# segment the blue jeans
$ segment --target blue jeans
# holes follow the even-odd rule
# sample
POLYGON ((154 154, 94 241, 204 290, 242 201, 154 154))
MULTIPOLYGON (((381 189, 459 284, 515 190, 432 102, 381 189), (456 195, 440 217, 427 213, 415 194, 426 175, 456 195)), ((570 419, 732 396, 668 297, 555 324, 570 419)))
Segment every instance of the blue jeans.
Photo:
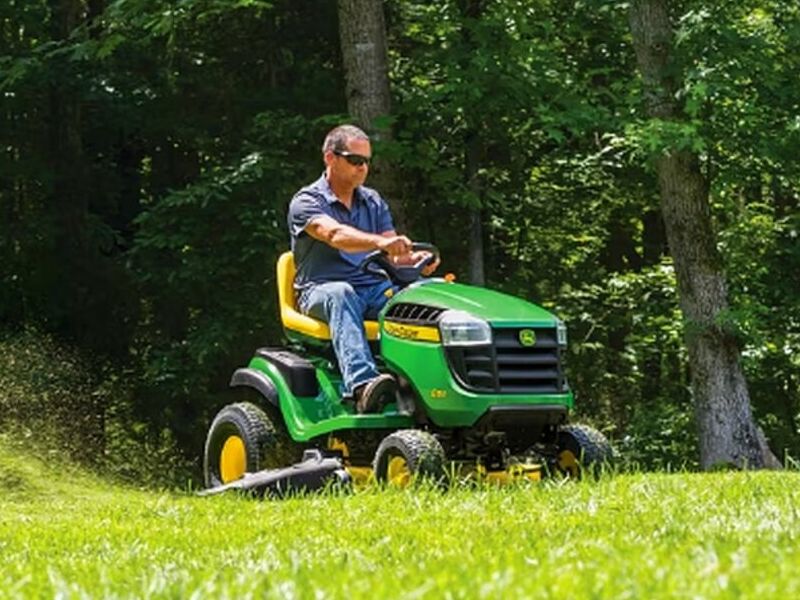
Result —
POLYGON ((374 320, 395 290, 389 281, 363 286, 354 286, 349 283, 336 281, 310 285, 301 291, 298 300, 298 306, 301 312, 328 323, 331 333, 333 347, 343 379, 344 395, 351 395, 355 387, 379 375, 367 339, 363 324, 364 319, 374 320))

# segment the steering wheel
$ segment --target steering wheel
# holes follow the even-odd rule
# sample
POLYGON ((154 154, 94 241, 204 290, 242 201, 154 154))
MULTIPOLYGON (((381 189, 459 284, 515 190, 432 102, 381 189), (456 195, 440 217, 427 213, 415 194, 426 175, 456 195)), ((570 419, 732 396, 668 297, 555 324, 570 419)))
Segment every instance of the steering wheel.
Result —
POLYGON ((412 252, 421 251, 426 251, 430 253, 412 265, 398 265, 392 262, 384 250, 375 250, 366 255, 360 264, 360 268, 369 273, 387 274, 392 281, 401 286, 405 286, 418 280, 422 275, 422 270, 440 258, 440 250, 434 244, 419 242, 413 242, 412 247, 412 252))

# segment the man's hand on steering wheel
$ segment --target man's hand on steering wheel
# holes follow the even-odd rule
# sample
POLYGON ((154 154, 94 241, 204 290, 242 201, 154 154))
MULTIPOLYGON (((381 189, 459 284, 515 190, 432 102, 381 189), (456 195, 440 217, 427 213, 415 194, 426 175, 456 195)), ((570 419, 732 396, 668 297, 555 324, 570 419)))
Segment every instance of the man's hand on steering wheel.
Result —
POLYGON ((417 242, 412 244, 406 236, 385 236, 386 241, 378 244, 379 248, 365 256, 361 263, 360 268, 367 272, 372 272, 376 267, 384 272, 392 281, 401 286, 405 286, 418 280, 420 276, 430 276, 440 263, 440 252, 433 244, 417 242), (405 243, 410 243, 411 247, 405 252, 394 254, 389 253, 390 249, 396 251, 406 248, 405 243))
POLYGON ((409 238, 403 235, 399 235, 397 236, 390 236, 384 237, 378 242, 377 247, 391 258, 394 259, 399 259, 410 254, 411 253, 413 244, 409 238))
POLYGON ((433 257, 432 262, 426 266, 422 269, 422 275, 427 277, 431 275, 438 267, 441 261, 439 256, 435 256, 429 251, 424 250, 422 251, 412 252, 412 256, 417 256, 414 261, 415 262, 426 257, 433 257))
MULTIPOLYGON (((434 256, 430 251, 424 250, 416 250, 418 251, 413 251, 402 257, 398 258, 395 262, 399 265, 415 265, 425 258, 434 256)), ((426 277, 431 275, 434 272, 441 262, 439 257, 435 255, 433 262, 427 265, 421 270, 421 274, 426 277)))

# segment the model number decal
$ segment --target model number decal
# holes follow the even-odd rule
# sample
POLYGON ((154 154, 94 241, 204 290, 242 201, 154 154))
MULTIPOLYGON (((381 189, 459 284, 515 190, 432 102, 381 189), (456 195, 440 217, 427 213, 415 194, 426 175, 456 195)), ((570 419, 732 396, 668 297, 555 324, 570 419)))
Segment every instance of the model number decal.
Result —
POLYGON ((433 327, 420 326, 401 324, 389 321, 384 321, 384 331, 389 334, 400 338, 421 341, 436 342, 440 341, 439 332, 437 328, 433 327))

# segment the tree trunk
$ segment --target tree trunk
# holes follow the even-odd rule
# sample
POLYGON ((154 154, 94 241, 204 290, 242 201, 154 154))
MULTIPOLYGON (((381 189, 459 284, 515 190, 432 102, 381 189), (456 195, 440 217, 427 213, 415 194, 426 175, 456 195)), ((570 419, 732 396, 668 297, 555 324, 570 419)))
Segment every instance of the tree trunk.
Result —
MULTIPOLYGON (((59 250, 66 258, 73 257, 79 264, 87 250, 86 222, 88 209, 87 196, 83 191, 84 177, 82 165, 83 148, 81 136, 81 106, 71 81, 66 77, 60 76, 49 85, 49 142, 50 158, 54 173, 53 200, 53 212, 60 223, 59 250)), ((51 0, 51 33, 54 41, 66 41, 80 22, 82 7, 80 0, 51 0)))
POLYGON ((346 92, 349 112, 360 126, 371 131, 375 125, 375 120, 390 113, 390 90, 389 86, 385 23, 381 0, 339 0, 339 29, 346 81, 346 92))
MULTIPOLYGON (((391 112, 391 104, 388 68, 385 19, 382 0, 339 0, 338 5, 340 40, 345 74, 348 111, 358 125, 368 132, 372 139, 380 144, 391 141, 392 133, 388 123, 380 121, 381 117, 388 117, 391 112)), ((396 228, 403 231, 406 226, 405 208, 399 197, 399 183, 395 172, 390 163, 378 154, 372 165, 369 184, 379 190, 390 204, 396 228)))
POLYGON ((668 254, 665 231, 662 216, 660 210, 647 210, 642 216, 642 242, 643 252, 642 261, 644 266, 652 266, 657 264, 661 261, 662 257, 668 254))
POLYGON ((95 40, 99 39, 103 31, 101 19, 106 7, 106 0, 87 0, 87 17, 88 29, 90 37, 95 40))
MULTIPOLYGON (((485 285, 485 273, 484 254, 482 212, 480 205, 469 209, 467 214, 468 222, 468 277, 471 284, 481 286, 485 285)), ((481 197, 480 183, 478 179, 478 173, 481 153, 481 141, 477 134, 469 130, 465 136, 465 175, 469 190, 476 199, 481 197)))
MULTIPOLYGON (((753 418, 747 386, 739 360, 739 349, 735 336, 724 326, 723 319, 728 310, 727 289, 712 227, 708 195, 708 183, 702 173, 698 157, 688 151, 676 150, 658 156, 655 161, 661 195, 661 202, 668 243, 674 260, 691 370, 691 380, 700 439, 701 465, 706 469, 719 465, 733 465, 743 468, 759 468, 779 466, 753 418)), ((638 65, 643 77, 645 100, 650 118, 677 120, 681 118, 681 110, 675 101, 677 86, 670 57, 673 31, 666 0, 635 0, 631 6, 630 23, 638 65)))
MULTIPOLYGON (((471 115, 466 115, 467 129, 464 136, 465 154, 465 177, 468 188, 474 198, 478 199, 478 205, 470 208, 467 213, 468 225, 468 277, 471 284, 481 286, 485 285, 485 263, 482 200, 482 191, 478 175, 483 154, 483 143, 480 137, 480 115, 471 115)), ((462 54, 464 63, 463 68, 467 71, 471 53, 477 49, 477 44, 468 25, 470 20, 479 20, 484 12, 485 0, 459 0, 459 7, 465 23, 462 27, 461 38, 465 50, 462 54)))

